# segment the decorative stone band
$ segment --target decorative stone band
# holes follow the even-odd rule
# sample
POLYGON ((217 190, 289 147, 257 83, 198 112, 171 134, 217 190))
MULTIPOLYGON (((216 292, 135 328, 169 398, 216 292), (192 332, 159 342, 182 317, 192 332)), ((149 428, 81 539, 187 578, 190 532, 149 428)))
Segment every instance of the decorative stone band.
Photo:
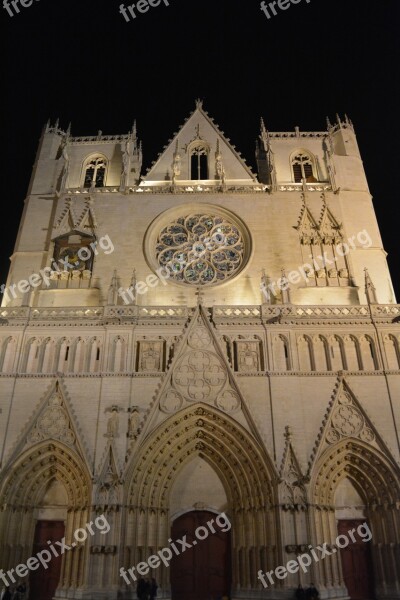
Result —
MULTIPOLYGON (((392 323, 400 320, 400 304, 380 305, 359 305, 347 306, 341 305, 321 306, 284 304, 284 305, 215 306, 209 309, 214 320, 224 322, 234 322, 255 320, 272 322, 278 318, 281 323, 289 321, 293 323, 319 321, 369 322, 372 316, 374 320, 384 323, 392 323)), ((109 318, 152 320, 187 319, 192 310, 189 306, 111 306, 109 307, 62 307, 54 308, 4 307, 0 308, 0 324, 5 325, 9 322, 15 320, 27 322, 48 321, 94 320, 101 321, 109 318)))

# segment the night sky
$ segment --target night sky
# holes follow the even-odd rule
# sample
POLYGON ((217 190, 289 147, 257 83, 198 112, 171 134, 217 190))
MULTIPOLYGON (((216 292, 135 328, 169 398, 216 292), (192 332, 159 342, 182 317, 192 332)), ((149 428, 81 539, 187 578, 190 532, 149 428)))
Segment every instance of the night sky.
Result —
POLYGON ((325 130, 327 114, 334 121, 335 113, 348 114, 355 126, 397 295, 400 302, 400 264, 398 231, 400 195, 398 137, 399 81, 398 77, 400 0, 310 0, 303 0, 268 20, 260 8, 260 0, 170 0, 128 22, 119 13, 120 0, 33 0, 33 4, 12 17, 0 6, 2 20, 6 30, 2 43, 2 74, 5 102, 2 112, 2 138, 3 158, 0 283, 5 281, 41 130, 49 117, 53 123, 59 116, 62 129, 72 122, 72 135, 95 135, 99 129, 105 134, 127 133, 136 117, 140 137, 143 141, 145 167, 150 165, 164 145, 193 109, 195 98, 202 98, 206 109, 253 167, 255 140, 259 132, 259 120, 262 115, 270 131, 292 130, 298 125, 303 131, 325 130))

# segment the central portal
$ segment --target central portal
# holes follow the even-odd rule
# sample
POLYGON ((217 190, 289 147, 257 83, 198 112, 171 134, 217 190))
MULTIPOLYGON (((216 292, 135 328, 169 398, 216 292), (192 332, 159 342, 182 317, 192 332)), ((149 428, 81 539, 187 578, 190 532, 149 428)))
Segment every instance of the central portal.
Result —
POLYGON ((174 557, 171 563, 171 578, 172 600, 216 600, 225 595, 230 596, 231 568, 231 532, 222 532, 215 526, 216 533, 212 533, 204 540, 196 539, 195 532, 198 527, 204 526, 208 529, 207 522, 215 519, 217 514, 207 511, 192 511, 184 514, 173 522, 172 531, 172 540, 180 539, 185 535, 188 543, 192 544, 192 548, 186 550, 180 555, 174 557))

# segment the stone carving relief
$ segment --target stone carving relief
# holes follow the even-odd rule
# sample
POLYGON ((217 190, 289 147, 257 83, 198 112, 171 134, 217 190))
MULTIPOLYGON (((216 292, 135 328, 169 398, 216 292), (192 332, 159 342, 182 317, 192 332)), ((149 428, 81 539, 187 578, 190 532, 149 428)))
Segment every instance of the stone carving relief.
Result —
POLYGON ((281 499, 284 510, 304 509, 307 505, 307 495, 304 483, 306 480, 302 473, 292 445, 292 430, 288 425, 285 429, 285 435, 286 443, 284 456, 281 469, 281 480, 282 484, 281 491, 281 499))
POLYGON ((237 393, 231 390, 227 390, 218 397, 217 402, 217 406, 226 412, 234 412, 240 408, 240 399, 237 393))
POLYGON ((111 416, 109 418, 107 422, 107 430, 104 437, 111 438, 115 438, 119 437, 119 407, 114 404, 111 408, 106 410, 106 412, 111 412, 111 416))
POLYGON ((127 411, 129 412, 128 427, 127 437, 134 440, 137 436, 139 431, 140 417, 139 410, 137 406, 133 406, 127 411))
POLYGON ((161 372, 163 369, 163 357, 164 341, 139 341, 139 371, 144 372, 161 372))
POLYGON ((182 408, 184 401, 182 397, 177 391, 171 389, 166 392, 161 401, 160 406, 163 411, 167 413, 174 413, 182 408))
POLYGON ((230 387, 228 371, 222 356, 219 355, 211 334, 204 325, 202 319, 198 319, 192 322, 186 341, 186 345, 172 368, 169 384, 162 393, 159 406, 162 411, 169 414, 174 413, 182 408, 185 402, 210 402, 225 412, 232 413, 239 409, 241 405, 240 394, 230 387))
POLYGON ((214 400, 223 387, 227 379, 227 375, 220 359, 214 354, 204 351, 192 351, 182 357, 178 364, 173 377, 175 385, 186 399, 194 401, 214 400))
POLYGON ((112 444, 112 442, 108 442, 109 446, 107 452, 106 457, 102 471, 97 481, 98 487, 96 497, 96 505, 102 507, 116 505, 120 503, 120 489, 121 483, 117 465, 112 444))
POLYGON ((357 437, 365 442, 372 443, 375 439, 375 435, 358 408, 355 404, 348 390, 342 389, 338 399, 338 406, 334 409, 331 420, 330 426, 326 434, 326 441, 330 444, 335 443, 346 437, 357 437))
POLYGON ((63 404, 63 400, 60 391, 57 389, 49 401, 48 406, 38 418, 35 426, 28 436, 28 442, 32 443, 36 443, 49 438, 58 440, 70 446, 75 445, 76 437, 72 429, 68 414, 63 404))
POLYGON ((257 372, 261 371, 260 356, 260 346, 259 342, 255 341, 248 341, 244 342, 236 341, 237 353, 237 367, 239 372, 257 372))

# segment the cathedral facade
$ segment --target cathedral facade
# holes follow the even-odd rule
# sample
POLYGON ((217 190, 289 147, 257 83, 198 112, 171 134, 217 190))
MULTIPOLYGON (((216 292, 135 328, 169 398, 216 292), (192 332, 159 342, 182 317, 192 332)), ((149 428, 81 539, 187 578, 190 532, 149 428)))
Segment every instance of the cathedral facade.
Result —
POLYGON ((258 170, 255 174, 198 101, 195 109, 144 175, 136 126, 126 135, 79 137, 48 123, 42 134, 0 310, 0 566, 8 583, 22 579, 28 584, 30 600, 136 598, 135 579, 121 577, 183 536, 193 541, 194 528, 223 513, 231 524, 230 531, 214 533, 180 556, 142 572, 158 580, 158 598, 212 600, 226 595, 233 599, 292 598, 298 585, 316 584, 321 598, 400 599, 400 307, 396 301, 353 125, 347 117, 318 132, 270 132, 262 121, 256 154, 258 170), (64 538, 69 550, 36 569, 28 561, 64 538), (91 523, 93 531, 79 544, 75 532, 91 523), (307 552, 312 557, 306 569, 292 563, 307 552), (327 550, 319 561, 309 552, 319 546, 327 550), (351 532, 370 531, 367 542, 351 532), (93 525, 98 519, 109 526, 101 531, 93 525))

